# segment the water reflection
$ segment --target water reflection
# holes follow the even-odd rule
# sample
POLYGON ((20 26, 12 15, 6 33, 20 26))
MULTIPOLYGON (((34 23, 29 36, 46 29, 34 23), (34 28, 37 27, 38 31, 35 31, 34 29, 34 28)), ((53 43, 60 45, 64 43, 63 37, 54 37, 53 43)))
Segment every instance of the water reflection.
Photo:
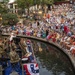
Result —
POLYGON ((39 64, 40 71, 40 75, 75 75, 72 67, 70 62, 66 56, 61 52, 55 48, 51 46, 41 42, 36 41, 32 41, 33 43, 33 49, 34 47, 36 57, 39 64), (40 47, 42 50, 39 50, 40 47))

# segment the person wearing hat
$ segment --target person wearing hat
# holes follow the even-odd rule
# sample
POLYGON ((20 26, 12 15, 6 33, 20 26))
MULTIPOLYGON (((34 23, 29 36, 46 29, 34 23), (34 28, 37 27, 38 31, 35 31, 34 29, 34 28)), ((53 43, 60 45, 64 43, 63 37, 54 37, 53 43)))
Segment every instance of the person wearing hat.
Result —
POLYGON ((9 54, 11 64, 12 63, 20 62, 19 61, 20 59, 18 54, 16 53, 15 48, 12 48, 9 54))

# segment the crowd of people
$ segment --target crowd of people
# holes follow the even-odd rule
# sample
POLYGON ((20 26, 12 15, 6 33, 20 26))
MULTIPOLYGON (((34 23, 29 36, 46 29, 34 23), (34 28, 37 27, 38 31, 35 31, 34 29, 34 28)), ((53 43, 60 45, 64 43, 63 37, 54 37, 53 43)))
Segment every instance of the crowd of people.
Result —
POLYGON ((26 25, 22 23, 18 23, 15 25, 3 28, 2 31, 3 34, 7 33, 11 34, 9 33, 13 33, 17 35, 23 35, 32 36, 45 39, 49 41, 51 40, 52 41, 57 44, 60 44, 62 48, 65 48, 65 50, 70 51, 72 54, 73 55, 75 56, 75 12, 73 8, 71 7, 74 7, 70 4, 64 4, 60 5, 54 5, 48 13, 44 14, 43 18, 40 20, 38 20, 30 22, 26 25))

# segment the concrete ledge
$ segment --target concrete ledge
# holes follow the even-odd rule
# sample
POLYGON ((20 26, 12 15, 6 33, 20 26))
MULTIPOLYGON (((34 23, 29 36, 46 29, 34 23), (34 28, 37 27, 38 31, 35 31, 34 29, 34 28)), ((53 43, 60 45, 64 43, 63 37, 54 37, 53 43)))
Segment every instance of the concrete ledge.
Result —
MULTIPOLYGON (((75 73, 75 58, 71 55, 70 54, 70 53, 61 47, 57 44, 52 42, 53 41, 49 41, 45 39, 32 36, 20 35, 15 36, 17 37, 26 38, 35 40, 43 42, 51 45, 57 48, 59 49, 57 50, 59 50, 65 54, 69 60, 74 70, 75 73)), ((9 36, 9 34, 2 34, 2 36, 9 36)))

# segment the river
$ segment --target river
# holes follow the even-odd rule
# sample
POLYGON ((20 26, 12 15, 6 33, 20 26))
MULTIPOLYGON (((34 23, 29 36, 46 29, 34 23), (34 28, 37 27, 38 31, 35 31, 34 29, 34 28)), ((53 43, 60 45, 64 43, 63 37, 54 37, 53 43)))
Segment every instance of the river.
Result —
POLYGON ((41 42, 40 42, 33 40, 33 46, 35 53, 37 61, 39 65, 40 73, 40 75, 75 75, 72 65, 70 61, 66 55, 58 49, 57 48, 45 43, 41 42))

